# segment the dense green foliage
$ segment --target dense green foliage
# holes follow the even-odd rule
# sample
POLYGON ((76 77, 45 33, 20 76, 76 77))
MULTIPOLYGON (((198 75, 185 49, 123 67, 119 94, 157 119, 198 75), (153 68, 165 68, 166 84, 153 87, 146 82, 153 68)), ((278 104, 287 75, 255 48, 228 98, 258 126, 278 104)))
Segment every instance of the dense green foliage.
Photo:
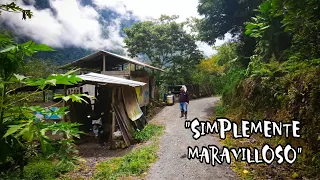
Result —
MULTIPOLYGON (((241 79, 244 73, 244 69, 238 61, 237 62, 238 58, 236 53, 237 43, 228 42, 215 49, 219 52, 210 58, 202 61, 201 62, 192 74, 193 78, 192 82, 196 84, 200 84, 201 93, 206 94, 220 94, 224 96, 222 97, 227 97, 227 95, 231 94, 233 90, 241 79)), ((226 99, 226 101, 230 101, 232 99, 226 99)))
POLYGON ((276 108, 283 108, 288 110, 292 113, 290 118, 299 119, 304 126, 303 133, 315 150, 320 150, 320 144, 317 137, 320 133, 315 122, 319 122, 318 106, 315 102, 319 101, 319 82, 317 78, 320 70, 319 68, 320 48, 318 43, 320 22, 319 18, 320 12, 313 9, 318 9, 319 5, 319 1, 308 1, 307 4, 291 0, 283 1, 272 1, 267 1, 260 5, 259 10, 260 13, 254 18, 255 22, 248 23, 247 28, 247 34, 256 37, 258 40, 256 51, 258 56, 253 57, 246 75, 251 77, 252 82, 261 82, 260 89, 266 92, 266 88, 270 89, 269 101, 274 101, 273 105, 279 104, 276 108), (266 21, 261 17, 267 15, 272 19, 279 19, 285 28, 278 28, 280 26, 272 21, 266 21), (289 47, 287 42, 279 37, 285 33, 293 37, 289 47), (261 24, 265 24, 265 27, 258 27, 256 23, 261 24), (268 33, 275 34, 272 38, 268 33), (268 57, 264 54, 268 52, 268 57), (298 15, 296 14, 303 14, 303 16, 298 15))
POLYGON ((52 74, 56 73, 58 70, 58 66, 55 64, 54 64, 49 60, 35 59, 31 58, 26 61, 25 62, 24 66, 22 67, 18 70, 19 74, 23 74, 25 76, 30 76, 36 78, 45 78, 52 74))
MULTIPOLYGON (((26 94, 23 98, 16 99, 14 95, 10 93, 22 85, 38 86, 38 91, 33 92, 33 94, 38 94, 46 91, 48 87, 60 84, 68 85, 82 81, 77 77, 69 73, 65 74, 51 75, 46 78, 41 78, 33 79, 20 75, 14 73, 19 69, 23 69, 24 65, 24 56, 31 56, 37 51, 52 50, 45 45, 40 45, 31 41, 21 44, 17 44, 6 34, 2 34, 1 58, 3 59, 0 70, 0 119, 1 153, 0 160, 1 174, 11 171, 14 171, 16 167, 20 167, 21 173, 25 173, 23 169, 31 157, 41 155, 51 159, 55 159, 59 161, 58 166, 67 164, 71 167, 75 159, 77 152, 75 149, 72 138, 79 137, 79 132, 77 128, 78 124, 70 124, 66 122, 47 122, 34 116, 34 112, 40 112, 45 115, 66 115, 66 108, 60 108, 53 112, 49 107, 30 106, 23 101, 30 95, 26 94), (60 134, 66 137, 58 141, 48 137, 48 132, 52 132, 52 134, 60 134), (40 147, 40 153, 36 151, 38 144, 40 147)), ((67 101, 71 99, 78 102, 82 100, 81 95, 76 96, 65 96, 57 94, 55 96, 67 101)))
POLYGON ((35 180, 41 180, 39 179, 47 180, 52 179, 52 180, 59 175, 59 173, 56 169, 55 165, 50 161, 41 160, 38 162, 33 162, 29 164, 25 167, 25 177, 26 179, 35 180))
POLYGON ((212 45, 214 44, 217 38, 223 38, 225 34, 229 32, 233 35, 237 35, 242 32, 243 32, 244 28, 244 22, 248 21, 255 13, 253 10, 263 1, 261 0, 203 0, 199 0, 198 10, 199 14, 206 16, 200 21, 199 28, 201 29, 199 32, 201 40, 208 43, 212 45))
POLYGON ((229 33, 233 36, 238 39, 238 42, 236 51, 238 56, 239 62, 246 66, 247 66, 249 62, 255 48, 256 43, 255 39, 244 35, 243 33, 245 30, 245 22, 249 21, 256 13, 254 10, 263 0, 203 0, 199 0, 198 11, 200 15, 204 16, 204 18, 199 20, 197 24, 199 35, 199 39, 212 45, 214 44, 217 38, 223 38, 226 33, 229 33))
MULTIPOLYGON (((69 164, 63 165, 58 165, 54 162, 51 160, 46 159, 42 157, 38 157, 36 158, 32 158, 30 162, 24 168, 24 175, 23 179, 30 180, 52 180, 57 179, 60 175, 69 171, 73 169, 73 167, 68 165, 69 164)), ((12 173, 10 173, 6 178, 13 180, 21 180, 21 176, 16 172, 12 173)))
POLYGON ((51 62, 57 64, 57 65, 61 65, 65 64, 70 63, 81 58, 91 54, 94 53, 94 50, 90 50, 81 48, 73 47, 67 47, 65 48, 55 48, 55 52, 41 52, 37 53, 34 57, 38 59, 50 59, 51 62))
MULTIPOLYGON (((32 95, 38 95, 48 90, 50 86, 75 84, 81 81, 72 71, 65 74, 51 74, 51 69, 45 71, 45 65, 40 61, 35 61, 31 60, 32 56, 39 51, 53 51, 50 47, 30 41, 20 44, 15 42, 9 32, 1 32, 0 35, 0 116, 0 144, 1 148, 0 159, 0 177, 8 177, 7 175, 17 174, 17 168, 20 168, 19 178, 36 179, 47 179, 58 175, 55 170, 49 167, 65 167, 72 168, 77 160, 77 151, 73 142, 73 137, 79 137, 80 132, 77 128, 78 124, 72 124, 65 122, 48 122, 34 114, 38 112, 45 116, 50 116, 54 115, 65 116, 67 107, 60 108, 51 111, 50 107, 31 106, 26 103, 28 98, 32 95), (18 96, 14 93, 16 89, 22 86, 36 86, 38 89, 30 94, 22 93, 18 96), (42 73, 34 74, 37 78, 27 77, 16 73, 23 72, 28 75, 33 74, 32 67, 34 72, 36 67, 42 67, 42 73), (29 165, 27 164, 35 157, 42 157, 48 159, 48 163, 40 161, 29 165), (59 135, 61 139, 55 139, 49 135, 59 135), (25 57, 30 57, 26 65, 25 57), (55 160, 55 165, 50 164, 55 160)), ((56 93, 53 97, 63 99, 60 101, 72 101, 81 102, 84 95, 74 95, 66 96, 56 93)), ((20 9, 16 5, 10 4, 6 7, 20 9)))
MULTIPOLYGON (((308 147, 305 153, 311 155, 299 161, 305 166, 295 166, 287 171, 296 172, 304 176, 315 177, 320 175, 316 172, 320 167, 319 155, 320 147, 320 108, 319 104, 320 96, 320 82, 319 75, 320 71, 319 54, 320 21, 319 0, 304 1, 286 0, 238 1, 205 0, 200 2, 198 9, 199 13, 206 16, 198 25, 200 38, 212 44, 215 38, 221 37, 227 32, 240 35, 235 42, 236 51, 225 51, 218 48, 218 54, 212 57, 214 61, 210 65, 216 67, 222 66, 223 73, 219 67, 213 70, 209 79, 214 82, 223 79, 223 83, 213 83, 213 89, 218 86, 222 93, 223 106, 217 108, 219 114, 225 114, 227 109, 230 114, 238 113, 235 117, 251 119, 274 119, 280 121, 299 120, 301 124, 302 141, 290 139, 286 141, 294 144, 303 143, 303 147, 308 147), (224 55, 219 64, 219 57, 223 54, 230 54, 230 57, 224 55), (251 58, 244 58, 249 54, 251 58)), ((266 168, 264 172, 270 176, 282 177, 278 175, 268 173, 266 168)), ((208 72, 205 68, 198 68, 201 73, 208 72)), ((276 145, 278 141, 267 142, 276 145)), ((231 45, 224 45, 231 49, 231 45)))
POLYGON ((150 61, 154 66, 166 69, 166 73, 162 73, 163 77, 160 76, 160 74, 156 74, 156 79, 158 88, 162 83, 169 84, 183 84, 191 81, 191 73, 194 67, 199 63, 202 58, 201 52, 199 51, 195 42, 195 38, 184 30, 185 23, 177 23, 176 20, 179 16, 167 16, 163 15, 158 19, 154 21, 147 21, 139 23, 136 23, 130 28, 125 29, 126 36, 125 42, 131 57, 135 57, 141 54, 146 55, 150 61))

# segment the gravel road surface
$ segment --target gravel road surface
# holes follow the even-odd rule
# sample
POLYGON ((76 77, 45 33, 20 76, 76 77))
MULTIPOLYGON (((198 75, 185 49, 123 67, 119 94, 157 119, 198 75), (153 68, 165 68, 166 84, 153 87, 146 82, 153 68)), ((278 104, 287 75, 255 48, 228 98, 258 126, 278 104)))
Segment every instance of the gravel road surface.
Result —
MULTIPOLYGON (((185 129, 184 126, 185 119, 180 117, 179 103, 176 103, 172 106, 167 106, 151 120, 154 122, 164 124, 166 127, 165 134, 160 139, 160 145, 158 154, 159 158, 156 163, 153 164, 146 178, 149 180, 182 180, 187 179, 194 180, 198 179, 205 180, 216 180, 237 179, 235 174, 229 165, 225 164, 212 166, 211 164, 200 163, 199 159, 193 159, 189 160, 186 156, 188 152, 187 150, 188 146, 194 147, 195 146, 201 147, 203 146, 214 145, 221 147, 218 137, 211 135, 202 136, 199 140, 194 140, 192 137, 192 133, 190 129, 185 129)), ((213 105, 220 99, 217 97, 211 97, 190 101, 188 108, 188 120, 191 120, 196 117, 200 120, 206 120, 213 114, 213 105)))

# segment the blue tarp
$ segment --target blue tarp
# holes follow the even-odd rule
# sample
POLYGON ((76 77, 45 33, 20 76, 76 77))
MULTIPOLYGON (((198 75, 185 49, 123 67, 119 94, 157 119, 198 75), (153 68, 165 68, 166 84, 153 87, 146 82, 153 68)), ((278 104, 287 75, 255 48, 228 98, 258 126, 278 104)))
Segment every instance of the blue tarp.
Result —
MULTIPOLYGON (((45 119, 62 119, 62 117, 55 114, 53 115, 47 115, 46 114, 45 119)), ((39 112, 36 112, 34 113, 37 118, 41 118, 42 119, 44 115, 39 112)), ((56 107, 50 107, 52 108, 48 108, 53 111, 56 111, 60 108, 56 107)))

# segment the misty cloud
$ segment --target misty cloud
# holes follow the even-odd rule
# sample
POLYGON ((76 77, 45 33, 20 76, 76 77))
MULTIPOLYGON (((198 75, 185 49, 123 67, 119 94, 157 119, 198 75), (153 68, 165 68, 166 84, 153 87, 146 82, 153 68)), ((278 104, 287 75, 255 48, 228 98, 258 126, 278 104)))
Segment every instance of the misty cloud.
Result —
MULTIPOLYGON (((93 0, 93 3, 100 8, 109 8, 122 15, 123 17, 128 16, 128 11, 133 12, 133 15, 143 21, 144 20, 154 19, 160 17, 161 14, 172 15, 179 15, 179 22, 185 21, 188 17, 196 17, 200 18, 197 11, 198 0, 160 0, 162 1, 156 0, 93 0)), ((216 53, 218 51, 213 50, 211 46, 206 43, 202 42, 197 42, 199 49, 208 57, 216 53)), ((231 38, 230 34, 226 34, 225 39, 223 40, 217 40, 215 46, 219 46, 225 42, 230 40, 231 38)))
POLYGON ((152 18, 158 18, 161 14, 172 15, 179 15, 180 19, 179 20, 180 22, 191 16, 198 16, 197 10, 198 0, 141 0, 93 0, 93 3, 102 8, 106 7, 112 9, 120 14, 125 15, 128 11, 132 11, 134 15, 138 17, 142 20, 146 20, 152 18))
POLYGON ((102 33, 103 25, 99 23, 99 14, 93 7, 87 6, 83 6, 76 0, 50 0, 50 6, 52 9, 39 10, 32 6, 36 3, 29 3, 33 5, 25 6, 21 1, 16 1, 17 4, 24 8, 32 10, 34 16, 31 20, 23 21, 21 19, 21 14, 4 12, 0 17, 1 21, 14 30, 15 33, 27 36, 40 43, 44 43, 56 48, 61 48, 67 46, 72 46, 90 49, 108 49, 112 50, 117 49, 122 49, 124 44, 123 39, 120 35, 120 19, 116 19, 112 20, 107 28, 109 37, 107 38, 103 38, 102 33))
MULTIPOLYGON (((60 48, 72 46, 95 50, 99 49, 110 50, 124 50, 124 46, 123 37, 120 36, 122 20, 132 18, 142 20, 147 20, 153 18, 158 18, 161 14, 174 15, 179 15, 179 21, 183 21, 190 16, 199 17, 196 8, 199 0, 189 0, 187 4, 184 0, 165 0, 161 1, 157 0, 91 0, 96 7, 82 5, 79 0, 49 0, 50 9, 44 9, 40 10, 35 8, 35 0, 28 0, 30 5, 24 5, 21 0, 14 1, 23 8, 32 10, 34 16, 31 20, 23 21, 20 13, 11 13, 3 12, 0 17, 0 21, 10 27, 16 33, 30 38, 38 42, 47 44, 54 48, 60 48), (114 11, 121 16, 113 19, 108 22, 101 21, 102 15, 100 10, 107 9, 114 11)), ((197 42, 199 49, 203 51, 207 56, 211 56, 215 51, 205 43, 197 42)), ((218 40, 216 45, 219 45, 225 41, 218 40)), ((11 1, 7 1, 9 4, 11 1)))

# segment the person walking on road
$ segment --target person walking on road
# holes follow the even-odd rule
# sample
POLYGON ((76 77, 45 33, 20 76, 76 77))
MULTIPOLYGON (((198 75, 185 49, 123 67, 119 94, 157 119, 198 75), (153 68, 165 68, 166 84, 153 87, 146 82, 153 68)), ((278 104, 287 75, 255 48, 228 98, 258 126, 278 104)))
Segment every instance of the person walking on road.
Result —
POLYGON ((185 116, 185 119, 187 119, 187 107, 189 103, 189 97, 186 86, 184 84, 181 89, 181 91, 179 95, 180 108, 181 112, 181 118, 185 116))

